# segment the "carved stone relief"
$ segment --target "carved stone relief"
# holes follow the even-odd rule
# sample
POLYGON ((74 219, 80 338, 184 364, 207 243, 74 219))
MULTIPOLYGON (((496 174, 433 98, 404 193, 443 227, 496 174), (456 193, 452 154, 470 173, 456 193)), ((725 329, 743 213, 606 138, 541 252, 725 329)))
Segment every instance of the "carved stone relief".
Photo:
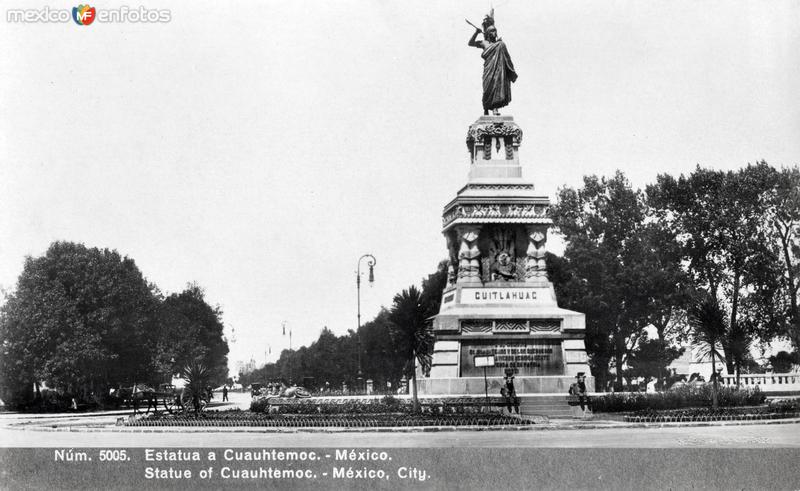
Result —
POLYGON ((458 283, 481 283, 480 251, 478 247, 478 239, 480 231, 480 226, 467 225, 456 228, 460 241, 460 245, 458 255, 459 264, 457 276, 458 283))
POLYGON ((547 279, 546 265, 545 261, 546 251, 546 245, 547 227, 540 225, 532 225, 527 227, 527 231, 529 240, 527 252, 526 273, 526 279, 533 281, 541 279, 547 279))
POLYGON ((455 220, 460 218, 475 219, 500 218, 519 218, 542 219, 546 218, 548 206, 543 204, 468 204, 466 205, 458 205, 448 211, 443 217, 443 226, 446 226, 455 220))
POLYGON ((476 158, 491 160, 491 147, 493 140, 499 148, 501 140, 506 149, 505 159, 510 160, 514 159, 514 153, 521 143, 522 135, 522 130, 514 123, 510 121, 483 121, 472 124, 468 131, 466 142, 473 162, 476 158))

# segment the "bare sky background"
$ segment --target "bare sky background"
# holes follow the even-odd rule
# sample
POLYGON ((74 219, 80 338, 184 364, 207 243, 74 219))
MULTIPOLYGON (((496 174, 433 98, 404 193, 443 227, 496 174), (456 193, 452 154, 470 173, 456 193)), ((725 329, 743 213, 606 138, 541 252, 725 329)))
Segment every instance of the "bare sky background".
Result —
MULTIPOLYGON (((145 276, 169 294, 194 280, 206 289, 208 302, 222 306, 233 362, 253 357, 261 364, 269 345, 272 362, 289 343, 280 333, 283 320, 293 329, 293 346, 311 343, 326 325, 339 335, 356 327, 355 269, 358 256, 368 252, 377 257, 375 286, 362 288, 362 319, 369 320, 402 289, 421 281, 446 255, 440 211, 466 181, 469 163, 464 139, 468 125, 481 115, 481 51, 466 46, 472 31, 463 18, 479 23, 490 6, 486 1, 389 2, 385 1, 141 2, 146 8, 172 10, 169 24, 10 24, 5 19, 6 8, 70 8, 74 5, 8 0, 0 24, 0 286, 13 289, 26 255, 42 255, 52 241, 65 240, 114 249, 135 259, 145 276)), ((526 177, 551 199, 561 185, 578 186, 584 174, 610 175, 619 168, 640 188, 662 173, 688 173, 697 165, 731 170, 763 158, 775 166, 800 164, 800 1, 495 1, 497 25, 519 74, 508 109, 525 133, 520 151, 526 177)), ((97 8, 116 8, 126 3, 105 3, 97 8)))

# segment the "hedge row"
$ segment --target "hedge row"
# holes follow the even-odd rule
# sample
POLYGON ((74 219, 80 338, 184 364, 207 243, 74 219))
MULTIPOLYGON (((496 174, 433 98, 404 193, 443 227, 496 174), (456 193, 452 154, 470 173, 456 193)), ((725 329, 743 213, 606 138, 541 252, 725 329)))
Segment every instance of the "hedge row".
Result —
MULTIPOLYGON (((411 400, 386 396, 382 398, 360 399, 325 398, 297 399, 290 399, 271 397, 262 397, 254 398, 251 402, 250 411, 257 413, 270 412, 276 414, 367 414, 400 413, 409 414, 413 413, 413 404, 411 400)), ((455 399, 427 398, 420 400, 421 412, 425 414, 476 414, 483 413, 486 405, 484 398, 461 398, 455 399)), ((489 406, 499 404, 502 400, 490 397, 489 406)))
MULTIPOLYGON (((702 386, 684 386, 664 392, 652 393, 613 393, 600 395, 592 398, 592 408, 594 412, 626 412, 653 409, 663 410, 696 407, 711 407, 713 386, 707 384, 702 386)), ((725 407, 755 406, 763 403, 767 396, 756 387, 751 389, 741 389, 726 387, 720 387, 717 394, 719 406, 725 407)))

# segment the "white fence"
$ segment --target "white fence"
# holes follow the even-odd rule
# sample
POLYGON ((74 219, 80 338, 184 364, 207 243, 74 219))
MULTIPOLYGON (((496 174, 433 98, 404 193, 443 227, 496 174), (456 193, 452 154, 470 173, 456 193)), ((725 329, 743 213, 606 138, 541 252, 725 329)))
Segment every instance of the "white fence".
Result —
MULTIPOLYGON (((742 374, 740 377, 740 386, 743 388, 749 388, 758 386, 760 390, 767 393, 771 392, 800 391, 800 373, 789 373, 777 374, 774 373, 770 374, 742 374)), ((722 385, 736 387, 736 375, 723 375, 720 380, 722 385)))

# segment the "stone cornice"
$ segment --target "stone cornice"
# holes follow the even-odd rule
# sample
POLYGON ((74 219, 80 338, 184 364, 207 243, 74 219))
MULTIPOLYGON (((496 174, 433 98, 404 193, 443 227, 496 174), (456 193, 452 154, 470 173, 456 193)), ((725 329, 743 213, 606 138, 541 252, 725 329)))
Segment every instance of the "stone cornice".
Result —
POLYGON ((549 207, 546 203, 529 204, 467 203, 457 203, 453 206, 448 208, 443 215, 443 227, 446 228, 455 222, 462 223, 532 223, 549 224, 553 221, 547 216, 549 207))

